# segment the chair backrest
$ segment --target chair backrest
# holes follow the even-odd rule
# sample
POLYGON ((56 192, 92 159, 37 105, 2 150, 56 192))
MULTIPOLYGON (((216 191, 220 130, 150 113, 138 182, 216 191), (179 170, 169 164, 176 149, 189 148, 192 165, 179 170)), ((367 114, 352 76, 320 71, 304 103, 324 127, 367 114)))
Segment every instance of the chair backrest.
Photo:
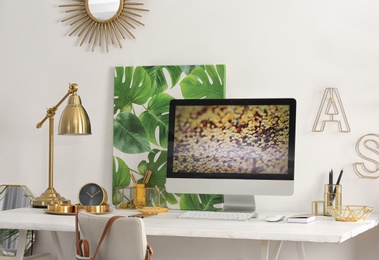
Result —
MULTIPOLYGON (((101 246, 97 255, 96 260, 144 260, 146 255, 147 242, 144 224, 143 220, 139 218, 132 218, 124 217, 116 220, 107 234, 101 246)), ((93 256, 102 234, 105 226, 110 216, 108 215, 96 215, 85 212, 78 212, 78 221, 81 239, 85 239, 89 241, 90 249, 90 256, 93 256)))

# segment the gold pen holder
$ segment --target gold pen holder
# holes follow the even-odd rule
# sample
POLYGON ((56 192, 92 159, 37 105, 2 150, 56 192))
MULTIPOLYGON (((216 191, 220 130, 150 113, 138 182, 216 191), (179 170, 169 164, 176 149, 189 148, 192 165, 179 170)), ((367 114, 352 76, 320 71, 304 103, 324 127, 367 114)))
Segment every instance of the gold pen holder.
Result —
POLYGON ((136 184, 135 186, 131 186, 117 187, 116 190, 116 196, 117 200, 116 208, 121 209, 132 209, 148 207, 154 207, 167 208, 166 193, 165 187, 146 187, 145 184, 136 184))
POLYGON ((324 187, 324 215, 327 216, 332 216, 333 214, 331 207, 341 207, 342 205, 342 187, 341 185, 331 184, 325 184, 324 187))

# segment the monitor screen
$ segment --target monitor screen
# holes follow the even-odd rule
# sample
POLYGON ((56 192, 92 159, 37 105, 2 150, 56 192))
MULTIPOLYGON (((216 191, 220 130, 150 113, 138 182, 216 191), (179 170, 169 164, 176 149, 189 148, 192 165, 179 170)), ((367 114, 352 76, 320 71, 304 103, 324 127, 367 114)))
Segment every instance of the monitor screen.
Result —
POLYGON ((167 189, 184 193, 203 193, 207 194, 216 192, 223 194, 280 195, 288 195, 293 194, 295 137, 295 125, 296 103, 295 99, 200 99, 196 100, 172 100, 170 104, 168 150, 167 173, 167 189), (280 186, 287 186, 283 191, 280 186), (260 188, 253 186, 259 184, 260 188))

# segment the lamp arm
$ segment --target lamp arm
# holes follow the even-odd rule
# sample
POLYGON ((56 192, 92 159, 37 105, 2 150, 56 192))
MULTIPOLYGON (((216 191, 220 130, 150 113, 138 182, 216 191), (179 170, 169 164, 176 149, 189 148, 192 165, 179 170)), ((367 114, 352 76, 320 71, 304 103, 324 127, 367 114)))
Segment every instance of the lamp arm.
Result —
POLYGON ((77 92, 78 88, 78 85, 75 83, 69 83, 69 87, 68 91, 65 95, 55 106, 48 109, 46 115, 36 126, 37 128, 41 128, 44 122, 49 118, 50 118, 54 117, 55 113, 58 108, 65 100, 69 95, 75 92, 77 92))

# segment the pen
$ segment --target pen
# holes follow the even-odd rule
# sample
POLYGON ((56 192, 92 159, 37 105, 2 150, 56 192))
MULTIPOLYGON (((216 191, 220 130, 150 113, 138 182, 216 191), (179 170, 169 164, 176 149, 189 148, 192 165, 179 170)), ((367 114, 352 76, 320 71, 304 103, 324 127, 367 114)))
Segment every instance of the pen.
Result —
POLYGON ((333 170, 330 170, 329 173, 329 185, 332 185, 333 183, 333 170))
POLYGON ((333 201, 334 197, 332 193, 333 193, 333 186, 332 188, 333 182, 333 171, 332 168, 329 172, 329 190, 328 188, 330 195, 329 199, 330 201, 330 205, 333 205, 333 201))
POLYGON ((130 173, 130 176, 134 185, 138 182, 137 181, 132 171, 128 172, 130 173))
POLYGON ((336 185, 334 188, 334 190, 332 196, 332 204, 337 190, 337 185, 339 185, 343 174, 343 169, 341 169, 340 173, 337 180, 336 185))

